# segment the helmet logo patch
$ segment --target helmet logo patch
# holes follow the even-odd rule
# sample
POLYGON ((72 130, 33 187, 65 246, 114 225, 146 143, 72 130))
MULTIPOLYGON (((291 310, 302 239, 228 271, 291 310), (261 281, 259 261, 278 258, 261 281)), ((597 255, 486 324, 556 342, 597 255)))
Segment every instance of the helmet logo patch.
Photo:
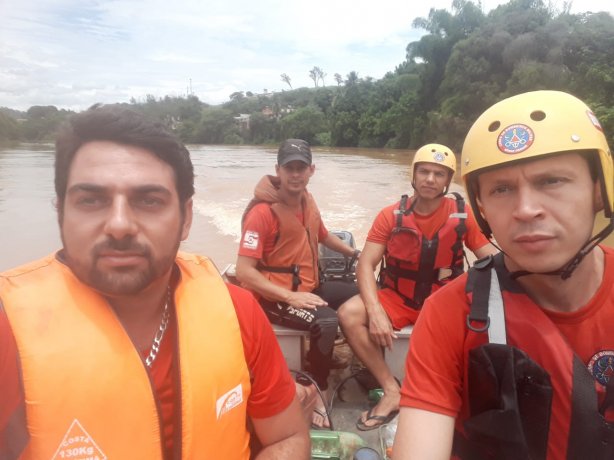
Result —
POLYGON ((498 138, 497 143, 499 150, 503 152, 503 153, 514 154, 522 152, 529 148, 532 144, 534 140, 534 134, 531 128, 522 124, 515 124, 507 127, 501 132, 498 138))
POLYGON ((602 127, 599 121, 593 112, 589 110, 586 111, 587 115, 591 122, 598 130, 603 131, 602 127))
POLYGON ((433 157, 433 159, 437 162, 443 162, 445 159, 445 157, 443 153, 439 152, 434 152, 433 157))
POLYGON ((588 364, 588 369, 591 374, 598 382, 604 386, 606 386, 610 380, 614 378, 614 351, 610 350, 607 350, 596 353, 590 360, 588 364))

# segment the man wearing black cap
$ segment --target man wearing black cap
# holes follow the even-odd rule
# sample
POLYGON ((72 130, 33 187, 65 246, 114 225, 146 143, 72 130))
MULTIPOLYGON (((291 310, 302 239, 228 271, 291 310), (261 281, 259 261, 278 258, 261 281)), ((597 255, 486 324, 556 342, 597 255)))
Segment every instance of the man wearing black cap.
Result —
MULTIPOLYGON (((333 348, 338 325, 335 309, 358 292, 354 284, 330 281, 320 286, 318 268, 318 243, 349 257, 356 255, 355 250, 326 229, 315 201, 306 188, 315 169, 309 144, 302 139, 287 139, 279 146, 275 176, 265 175, 256 186, 253 198, 243 215, 242 234, 236 267, 237 276, 241 283, 256 294, 272 322, 293 328, 310 331, 310 348, 308 357, 314 378, 322 390, 328 389, 327 380, 330 371, 333 348)), ((329 427, 324 401, 314 411, 313 424, 320 427, 329 427)))

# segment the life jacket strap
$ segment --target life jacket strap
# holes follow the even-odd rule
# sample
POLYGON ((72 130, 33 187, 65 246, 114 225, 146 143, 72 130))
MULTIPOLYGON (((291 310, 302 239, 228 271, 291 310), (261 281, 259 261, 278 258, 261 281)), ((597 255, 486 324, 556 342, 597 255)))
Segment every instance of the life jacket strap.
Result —
POLYGON ((258 263, 256 268, 260 271, 267 271, 273 273, 285 273, 292 274, 292 291, 297 291, 298 287, 302 282, 300 278, 300 266, 297 264, 293 264, 290 266, 285 267, 279 266, 267 266, 263 264, 258 263))
POLYGON ((474 286, 472 293, 472 301, 469 314, 467 317, 466 322, 468 329, 478 333, 488 331, 489 343, 506 344, 507 340, 504 305, 500 286, 497 273, 494 264, 494 260, 492 256, 481 259, 474 264, 475 270, 472 270, 469 275, 468 286, 474 286), (481 324, 478 326, 474 323, 481 324))
POLYGON ((466 257, 463 244, 463 238, 467 230, 466 224, 467 214, 465 210, 465 202, 462 196, 456 192, 452 192, 450 193, 456 197, 457 212, 449 217, 459 218, 459 222, 455 229, 457 237, 455 242, 451 248, 453 255, 451 266, 455 266, 460 262, 462 265, 462 259, 466 257))

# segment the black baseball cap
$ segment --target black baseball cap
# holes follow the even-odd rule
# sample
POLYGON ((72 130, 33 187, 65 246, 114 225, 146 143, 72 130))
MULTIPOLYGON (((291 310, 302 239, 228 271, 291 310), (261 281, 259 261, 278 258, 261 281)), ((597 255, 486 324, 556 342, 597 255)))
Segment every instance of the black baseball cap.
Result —
POLYGON ((286 139, 279 147, 277 158, 277 165, 282 166, 292 161, 298 160, 310 165, 312 164, 312 156, 310 147, 308 143, 301 139, 286 139))

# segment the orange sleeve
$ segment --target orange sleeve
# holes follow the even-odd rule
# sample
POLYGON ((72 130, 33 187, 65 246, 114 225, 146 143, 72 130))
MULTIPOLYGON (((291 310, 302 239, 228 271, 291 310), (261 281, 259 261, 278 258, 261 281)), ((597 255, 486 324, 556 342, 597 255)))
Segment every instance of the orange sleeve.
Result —
POLYGON ((276 220, 270 207, 267 203, 259 203, 253 207, 245 217, 242 227, 242 235, 238 251, 238 255, 261 259, 265 253, 270 252, 274 245, 275 235, 278 229, 278 225, 276 220))
POLYGON ((288 407, 294 398, 296 389, 294 380, 289 372, 288 368, 268 319, 252 294, 244 289, 233 285, 227 285, 235 307, 241 330, 246 361, 250 370, 252 387, 247 406, 248 415, 255 418, 264 418, 276 415, 288 407))
POLYGON ((468 312, 468 307, 464 290, 467 275, 463 275, 434 293, 425 302, 411 335, 411 343, 406 360, 405 378, 401 390, 401 406, 412 407, 456 417, 462 406, 463 377, 465 373, 464 364, 465 319, 468 312))
POLYGON ((318 241, 322 241, 325 240, 328 235, 329 231, 328 230, 325 226, 323 221, 320 218, 320 225, 318 231, 318 241))
POLYGON ((384 245, 386 245, 389 239, 395 224, 394 210, 398 208, 399 204, 398 202, 394 204, 383 208, 376 216, 368 233, 366 240, 372 242, 384 245))
POLYGON ((467 230, 464 238, 464 242, 468 249, 472 251, 479 249, 489 243, 489 241, 486 237, 481 231, 480 227, 477 223, 470 207, 467 202, 466 207, 467 216, 466 223, 467 230))

